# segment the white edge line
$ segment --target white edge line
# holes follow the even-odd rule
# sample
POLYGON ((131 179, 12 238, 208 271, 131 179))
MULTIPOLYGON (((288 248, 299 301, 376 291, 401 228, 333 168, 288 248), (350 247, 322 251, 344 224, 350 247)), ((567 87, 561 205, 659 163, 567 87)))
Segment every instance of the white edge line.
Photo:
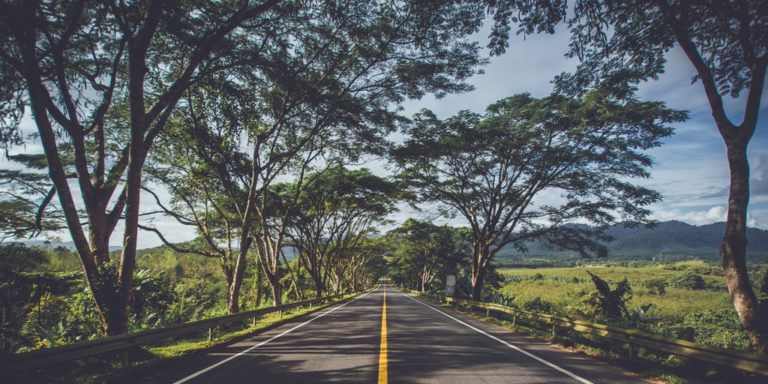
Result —
POLYGON ((584 384, 594 384, 594 383, 566 369, 560 367, 531 353, 505 341, 452 316, 440 310, 422 302, 410 296, 398 291, 401 295, 405 296, 414 301, 447 317, 473 330, 499 342, 535 360, 560 372, 571 377, 584 384))
POLYGON ((343 304, 326 311, 319 315, 307 321, 297 325, 285 331, 266 340, 252 346, 240 352, 214 364, 172 383, 174 384, 179 384, 184 383, 218 367, 253 350, 291 332, 307 324, 341 308, 369 294, 369 291, 343 304))

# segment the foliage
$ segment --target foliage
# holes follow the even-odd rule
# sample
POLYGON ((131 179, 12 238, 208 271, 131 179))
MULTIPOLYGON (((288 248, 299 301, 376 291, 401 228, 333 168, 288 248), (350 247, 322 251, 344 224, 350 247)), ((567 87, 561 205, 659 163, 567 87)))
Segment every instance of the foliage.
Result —
POLYGON ((666 294, 666 288, 668 284, 666 280, 662 279, 653 279, 645 282, 645 286, 648 290, 650 294, 660 296, 666 294))
MULTIPOLYGON (((361 158, 366 153, 380 153, 385 145, 384 137, 404 121, 395 108, 407 98, 420 97, 427 93, 443 94, 469 90, 465 81, 483 61, 478 56, 479 46, 466 38, 478 28, 483 6, 451 3, 432 3, 428 8, 419 2, 308 2, 297 5, 289 3, 276 22, 266 21, 268 32, 252 31, 244 47, 234 44, 243 63, 193 85, 181 100, 187 108, 178 110, 169 120, 169 128, 157 138, 163 144, 154 156, 151 176, 173 192, 173 206, 163 209, 166 214, 195 229, 206 240, 205 249, 178 249, 219 258, 230 292, 230 311, 238 310, 237 298, 248 261, 245 254, 252 248, 272 289, 274 303, 281 301, 281 272, 295 273, 281 260, 288 221, 288 204, 297 199, 306 182, 304 175, 361 158), (270 189, 278 177, 296 184, 293 192, 277 203, 270 189)), ((160 234, 158 228, 144 227, 160 234)))
POLYGON ((6 169, 0 169, 0 241, 12 238, 34 237, 45 230, 53 230, 62 228, 59 217, 60 213, 55 210, 49 202, 55 191, 51 189, 50 181, 46 174, 42 172, 47 166, 45 156, 22 154, 10 156, 6 154, 7 159, 25 168, 24 170, 6 169))
POLYGON ((595 294, 590 297, 590 302, 595 308, 595 313, 602 317, 612 321, 616 321, 629 318, 630 314, 626 307, 626 302, 632 298, 632 290, 629 281, 625 278, 618 283, 615 289, 611 289, 609 283, 587 270, 596 288, 595 294))
POLYGON ((446 226, 438 226, 432 223, 409 219, 404 222, 401 226, 392 230, 387 233, 387 240, 391 244, 390 251, 392 255, 388 265, 389 275, 395 283, 416 290, 427 292, 435 278, 443 277, 437 281, 444 282, 447 275, 457 275, 460 267, 466 268, 469 264, 471 249, 470 235, 466 228, 454 228, 446 226))
POLYGON ((2 351, 13 351, 31 342, 30 337, 33 333, 24 332, 23 327, 29 317, 29 313, 40 307, 40 302, 52 294, 61 295, 66 295, 73 285, 73 279, 77 276, 67 275, 60 275, 37 271, 48 261, 42 249, 29 248, 19 244, 0 245, 0 334, 2 345, 0 345, 2 351))
POLYGON ((706 284, 703 278, 699 275, 692 271, 688 271, 683 274, 673 278, 670 282, 671 285, 678 288, 696 290, 701 290, 706 288, 706 284))
MULTIPOLYGON (((728 349, 743 350, 749 350, 749 341, 737 318, 731 309, 724 309, 720 310, 710 310, 690 313, 684 317, 683 322, 679 325, 680 329, 690 328, 694 330, 693 335, 693 341, 698 342, 704 342, 710 345, 728 349)), ((676 327, 672 327, 673 332, 676 327)))
POLYGON ((133 303, 132 314, 134 323, 141 327, 146 327, 153 328, 167 322, 167 318, 166 314, 171 306, 177 301, 177 296, 173 289, 173 285, 160 278, 151 276, 147 270, 139 270, 135 277, 134 293, 132 297, 133 303))
POLYGON ((473 239, 473 296, 477 299, 482 287, 485 270, 496 253, 508 243, 523 251, 528 240, 545 239, 560 247, 577 250, 584 255, 605 256, 605 247, 594 239, 605 240, 601 230, 617 221, 642 222, 649 213, 647 206, 661 197, 655 191, 629 183, 626 178, 647 177, 651 160, 643 151, 659 145, 660 139, 672 133, 666 124, 684 119, 684 113, 666 108, 663 103, 640 101, 631 97, 621 83, 595 90, 581 97, 571 98, 554 95, 539 100, 525 93, 504 99, 488 107, 486 115, 463 111, 443 121, 428 111, 422 111, 404 131, 410 137, 392 153, 401 169, 401 176, 419 200, 440 203, 446 215, 460 215, 469 223, 473 239), (533 199, 544 191, 559 193, 563 199, 562 204, 536 205, 533 199), (574 220, 588 220, 598 227, 573 225, 574 220))
MULTIPOLYGON (((522 307, 538 298, 552 305, 552 313, 577 318, 592 320, 595 307, 590 301, 596 292, 587 270, 594 272, 613 287, 626 278, 632 288, 632 298, 624 303, 630 317, 622 321, 624 325, 668 337, 677 337, 679 332, 685 328, 692 328, 695 342, 709 345, 720 346, 742 350, 748 350, 746 334, 741 327, 724 284, 725 278, 721 276, 701 276, 710 288, 705 290, 692 290, 675 287, 667 283, 686 271, 685 266, 689 266, 691 271, 703 270, 701 262, 689 263, 660 263, 636 267, 598 266, 594 265, 566 268, 500 269, 506 281, 496 294, 506 297, 512 307, 522 307), (667 282, 666 293, 660 296, 646 285, 656 281, 667 282), (544 276, 543 280, 533 281, 536 273, 544 276)), ((754 266, 753 270, 762 270, 763 266, 754 266)))

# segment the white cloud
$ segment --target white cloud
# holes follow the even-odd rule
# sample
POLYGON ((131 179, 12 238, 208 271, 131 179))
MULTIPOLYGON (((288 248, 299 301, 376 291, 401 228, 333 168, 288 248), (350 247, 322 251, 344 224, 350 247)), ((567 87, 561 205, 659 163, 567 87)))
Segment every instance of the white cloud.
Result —
MULTIPOLYGON (((673 208, 660 209, 656 209, 652 216, 654 220, 663 221, 675 220, 685 222, 694 225, 704 225, 719 222, 724 222, 727 217, 727 209, 723 206, 712 206, 712 208, 700 210, 685 210, 673 208)), ((750 212, 748 215, 748 226, 757 228, 768 229, 768 223, 757 218, 753 213, 757 212, 750 212)))

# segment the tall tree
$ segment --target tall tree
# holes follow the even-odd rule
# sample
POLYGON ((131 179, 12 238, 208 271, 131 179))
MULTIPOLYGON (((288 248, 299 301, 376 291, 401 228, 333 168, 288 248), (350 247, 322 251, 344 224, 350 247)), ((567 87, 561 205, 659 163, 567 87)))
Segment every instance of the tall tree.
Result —
POLYGON ((398 186, 394 183, 374 175, 367 169, 351 170, 341 167, 333 167, 318 174, 310 175, 310 181, 300 194, 289 218, 288 229, 289 244, 296 249, 314 284, 317 297, 321 296, 327 291, 330 278, 335 282, 334 286, 338 289, 345 274, 355 275, 359 268, 368 262, 366 257, 373 252, 360 252, 365 240, 374 230, 374 225, 382 223, 387 215, 395 209, 395 203, 398 196, 398 186))
POLYGON ((281 12, 272 10, 278 1, 269 1, 255 5, 247 1, 222 4, 218 2, 177 2, 158 0, 131 2, 74 0, 68 1, 7 1, 0 4, 0 66, 2 73, 2 125, 0 137, 6 145, 18 141, 18 124, 25 108, 29 107, 47 159, 49 175, 83 266, 84 272, 100 314, 104 331, 111 335, 127 332, 136 249, 143 164, 156 136, 162 130, 183 92, 201 78, 232 66, 233 45, 223 44, 223 40, 261 40, 259 35, 281 12), (123 217, 125 230, 122 237, 123 247, 119 262, 112 262, 109 252, 109 239, 123 217), (73 158, 74 173, 69 172, 63 157, 73 158), (79 216, 78 205, 83 207, 86 222, 79 216), (82 198, 73 193, 72 177, 82 198))
POLYGON ((526 241, 543 237, 562 247, 577 250, 584 254, 605 255, 606 248, 593 239, 603 239, 601 229, 618 221, 642 222, 650 212, 645 208, 660 198, 657 192, 629 183, 626 178, 648 177, 647 169, 653 162, 642 151, 659 145, 659 140, 673 131, 664 124, 681 120, 685 113, 669 110, 660 102, 643 102, 627 97, 628 89, 620 84, 596 90, 580 98, 552 96, 538 100, 523 93, 489 105, 485 116, 465 111, 444 121, 439 120, 430 111, 423 111, 405 131, 410 137, 393 152, 405 178, 421 201, 439 202, 448 215, 461 215, 469 224, 472 234, 472 298, 480 300, 489 263, 500 249, 510 243, 524 251, 526 241), (567 225, 584 221, 595 224, 596 228, 567 225), (543 193, 560 194, 559 198, 542 199, 543 193))
MULTIPOLYGON (((273 29, 275 43, 260 46, 253 63, 254 53, 241 55, 241 60, 251 64, 236 67, 198 87, 190 87, 184 108, 178 116, 182 124, 192 128, 206 173, 195 177, 232 201, 216 206, 205 194, 197 197, 209 201, 212 209, 234 209, 228 215, 236 218, 240 236, 232 289, 236 290, 245 267, 245 256, 251 244, 271 285, 276 305, 280 300, 280 255, 285 234, 286 212, 274 210, 267 192, 277 176, 302 175, 323 157, 341 156, 352 159, 381 147, 384 135, 402 121, 395 107, 406 98, 421 96, 428 92, 442 94, 470 89, 463 81, 473 74, 480 63, 477 44, 466 42, 466 37, 478 28, 482 7, 466 7, 447 2, 426 6, 419 1, 386 3, 364 2, 334 3, 308 3, 273 29)), ((197 166, 180 168, 161 165, 163 172, 173 173, 176 181, 191 180, 189 171, 200 172, 203 168, 197 166)), ((197 220, 186 214, 180 221, 199 227, 197 220)), ((169 137, 165 142, 170 148, 184 143, 169 137)))
POLYGON ((629 72, 636 82, 655 78, 665 70, 665 54, 672 48, 681 48, 696 72, 692 82, 701 82, 716 126, 726 146, 730 177, 726 228, 720 251, 721 262, 735 309, 755 351, 764 354, 768 351, 768 314, 761 310, 748 275, 746 263, 746 232, 749 197, 749 180, 748 145, 757 127, 768 62, 768 4, 763 0, 700 1, 672 0, 621 1, 593 0, 574 1, 573 16, 567 17, 567 0, 536 4, 499 1, 490 2, 496 21, 491 41, 493 52, 502 53, 506 47, 511 23, 521 20, 521 32, 545 31, 552 33, 557 22, 566 21, 571 33, 571 44, 567 56, 578 57, 581 63, 574 74, 561 75, 557 82, 562 91, 573 93, 621 73, 629 72), (724 97, 737 98, 746 91, 741 110, 729 113, 724 97))

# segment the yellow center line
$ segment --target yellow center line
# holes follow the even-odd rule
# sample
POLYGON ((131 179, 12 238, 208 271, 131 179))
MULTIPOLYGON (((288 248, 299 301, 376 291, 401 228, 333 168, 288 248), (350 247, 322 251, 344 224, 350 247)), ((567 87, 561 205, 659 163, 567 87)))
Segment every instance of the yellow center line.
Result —
POLYGON ((384 297, 382 310, 380 354, 379 358, 378 379, 378 384, 388 384, 388 372, 387 353, 388 349, 387 344, 387 332, 386 309, 386 286, 384 292, 384 297))

